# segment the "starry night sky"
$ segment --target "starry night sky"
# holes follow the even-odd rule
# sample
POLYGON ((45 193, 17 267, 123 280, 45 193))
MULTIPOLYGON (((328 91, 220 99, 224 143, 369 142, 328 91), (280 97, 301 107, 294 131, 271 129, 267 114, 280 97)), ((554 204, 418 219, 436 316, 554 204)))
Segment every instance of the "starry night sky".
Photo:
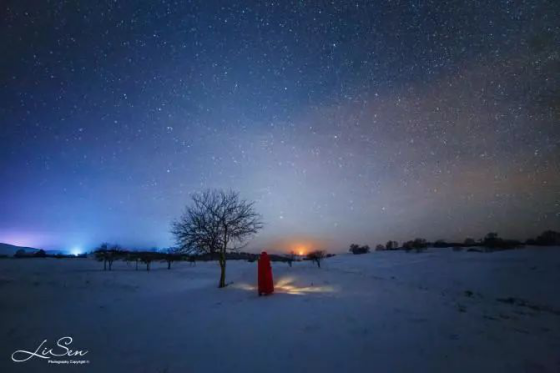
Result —
POLYGON ((180 215, 191 193, 207 188, 231 188, 254 200, 266 226, 249 247, 286 250, 295 245, 345 250, 351 242, 370 244, 423 237, 429 240, 478 238, 493 230, 507 237, 524 239, 545 229, 560 229, 560 5, 559 1, 185 1, 12 1, 2 2, 0 16, 0 241, 51 249, 92 248, 104 240, 143 248, 173 245, 169 223, 180 215))

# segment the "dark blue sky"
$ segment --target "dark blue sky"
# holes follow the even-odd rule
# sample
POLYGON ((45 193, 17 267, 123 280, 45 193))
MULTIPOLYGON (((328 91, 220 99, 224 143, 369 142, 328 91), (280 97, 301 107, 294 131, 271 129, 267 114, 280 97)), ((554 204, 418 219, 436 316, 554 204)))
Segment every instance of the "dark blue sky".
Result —
POLYGON ((256 203, 267 225, 251 246, 284 249, 296 244, 338 250, 353 242, 373 244, 389 240, 479 237, 492 230, 518 239, 560 226, 560 30, 560 7, 556 1, 387 1, 277 1, 221 2, 213 1, 3 1, 0 26, 0 241, 51 248, 91 247, 105 240, 140 247, 172 245, 169 222, 180 214, 191 193, 207 188, 233 188, 256 203))

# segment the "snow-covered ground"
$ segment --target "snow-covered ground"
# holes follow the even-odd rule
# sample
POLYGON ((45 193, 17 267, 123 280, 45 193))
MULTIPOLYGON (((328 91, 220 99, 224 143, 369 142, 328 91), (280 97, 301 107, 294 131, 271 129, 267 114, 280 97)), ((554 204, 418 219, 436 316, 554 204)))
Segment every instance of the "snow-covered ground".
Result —
POLYGON ((308 262, 295 263, 292 269, 285 264, 273 263, 277 293, 268 297, 258 297, 255 289, 256 263, 229 262, 227 278, 234 283, 225 289, 217 289, 218 267, 215 263, 179 264, 169 271, 164 263, 154 265, 150 273, 118 261, 111 272, 104 272, 101 264, 89 259, 0 259, 0 372, 355 372, 560 372, 560 248, 530 248, 495 253, 454 252, 446 249, 432 249, 425 253, 381 252, 355 256, 343 254, 326 260, 320 270, 308 262), (74 338, 70 348, 89 351, 83 358, 90 363, 78 366, 60 366, 39 358, 20 363, 11 362, 12 353, 17 350, 33 351, 47 338, 46 346, 53 347, 58 339, 66 336, 74 338))

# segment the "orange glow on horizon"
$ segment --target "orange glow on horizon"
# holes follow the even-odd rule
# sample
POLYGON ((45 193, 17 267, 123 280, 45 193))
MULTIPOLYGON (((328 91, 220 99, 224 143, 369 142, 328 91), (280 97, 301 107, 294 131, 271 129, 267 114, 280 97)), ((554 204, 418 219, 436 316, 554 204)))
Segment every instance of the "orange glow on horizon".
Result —
POLYGON ((320 239, 311 237, 293 237, 289 238, 279 239, 267 245, 272 252, 279 252, 283 254, 294 254, 298 256, 304 256, 313 251, 320 249, 326 245, 326 242, 320 239))
POLYGON ((300 244, 296 244, 292 246, 295 249, 291 249, 290 252, 300 256, 304 256, 308 250, 307 246, 300 244))
POLYGON ((296 254, 296 255, 303 256, 307 253, 313 250, 312 248, 313 244, 311 243, 301 244, 303 243, 295 243, 289 245, 289 252, 292 252, 296 254))

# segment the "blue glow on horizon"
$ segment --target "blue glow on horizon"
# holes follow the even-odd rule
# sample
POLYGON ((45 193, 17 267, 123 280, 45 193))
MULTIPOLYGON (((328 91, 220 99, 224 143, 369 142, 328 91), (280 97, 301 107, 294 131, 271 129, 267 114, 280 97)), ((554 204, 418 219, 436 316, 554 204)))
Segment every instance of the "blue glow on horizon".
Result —
POLYGON ((83 252, 84 251, 80 248, 76 247, 77 248, 73 248, 70 252, 72 255, 77 256, 81 255, 83 252))

